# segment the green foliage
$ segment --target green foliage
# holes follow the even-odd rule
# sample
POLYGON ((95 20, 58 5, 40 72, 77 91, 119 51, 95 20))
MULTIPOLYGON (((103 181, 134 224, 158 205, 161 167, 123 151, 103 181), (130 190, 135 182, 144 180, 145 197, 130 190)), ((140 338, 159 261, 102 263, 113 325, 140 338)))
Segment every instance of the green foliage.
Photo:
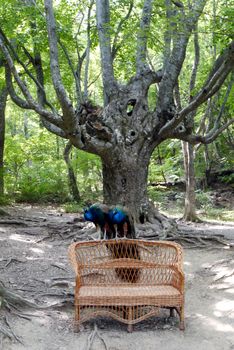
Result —
POLYGON ((149 170, 148 182, 174 182, 180 178, 183 174, 183 163, 182 156, 180 148, 180 142, 177 140, 170 140, 166 141, 155 150, 152 155, 149 170))
MULTIPOLYGON (((63 155, 65 144, 64 140, 58 138, 47 131, 39 127, 36 117, 33 113, 27 114, 20 112, 14 105, 8 105, 5 152, 5 186, 6 194, 18 201, 41 202, 49 201, 63 203, 70 200, 70 195, 68 187, 67 170, 63 155), (21 118, 18 117, 21 113, 21 118)), ((77 177, 78 187, 84 201, 92 201, 100 199, 102 185, 101 166, 99 158, 91 154, 73 149, 71 157, 74 170, 77 177)))

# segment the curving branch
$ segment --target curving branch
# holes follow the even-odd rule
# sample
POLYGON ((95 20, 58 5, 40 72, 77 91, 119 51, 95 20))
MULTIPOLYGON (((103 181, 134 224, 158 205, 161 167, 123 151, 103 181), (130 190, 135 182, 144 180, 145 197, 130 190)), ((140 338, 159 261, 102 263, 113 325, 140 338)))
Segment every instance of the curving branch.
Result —
POLYGON ((159 87, 157 106, 158 106, 157 111, 160 115, 163 112, 168 110, 170 105, 173 103, 173 91, 178 79, 185 58, 186 50, 189 38, 197 23, 201 14, 206 3, 206 0, 197 0, 191 8, 187 15, 185 15, 183 8, 184 7, 180 8, 180 21, 178 25, 179 27, 172 38, 173 42, 173 47, 169 59, 163 58, 166 63, 162 80, 159 87))
MULTIPOLYGON (((193 144, 204 143, 202 144, 207 144, 212 142, 226 129, 231 125, 234 123, 234 119, 233 118, 228 121, 224 124, 220 126, 220 122, 224 112, 226 104, 230 95, 234 82, 234 73, 227 87, 227 89, 225 94, 224 99, 217 117, 212 128, 213 129, 207 130, 205 135, 201 135, 197 134, 195 135, 189 134, 189 135, 184 132, 179 133, 181 132, 174 133, 174 137, 176 137, 185 141, 187 141, 193 144)), ((205 117, 203 117, 201 122, 204 123, 204 119, 205 117)), ((199 131, 202 131, 202 128, 199 128, 199 131)), ((205 115, 206 116, 207 112, 205 115)))
POLYGON ((49 46, 50 50, 50 64, 53 84, 54 88, 62 109, 64 122, 66 128, 68 132, 72 132, 72 131, 76 125, 75 111, 70 100, 67 95, 65 88, 62 82, 60 71, 58 53, 58 44, 55 19, 53 9, 53 5, 52 0, 44 0, 46 15, 47 26, 49 46))
POLYGON ((84 92, 83 94, 85 102, 88 98, 88 79, 89 73, 90 55, 91 42, 90 33, 90 28, 91 30, 90 21, 91 12, 94 2, 94 0, 91 0, 90 6, 88 7, 87 24, 87 41, 86 56, 86 60, 84 76, 84 92))
POLYGON ((7 64, 19 87, 27 102, 28 106, 30 106, 30 109, 34 110, 39 114, 47 119, 47 120, 55 125, 60 127, 62 124, 62 119, 57 115, 53 114, 45 109, 36 102, 30 93, 26 85, 21 78, 15 67, 13 60, 9 52, 9 51, 4 42, 4 39, 0 33, 0 48, 5 58, 7 64))
POLYGON ((141 73, 144 69, 146 65, 147 51, 147 42, 150 26, 151 17, 152 9, 152 0, 145 0, 144 3, 140 24, 140 27, 137 40, 137 46, 136 65, 137 73, 141 73))
POLYGON ((172 42, 173 30, 175 29, 176 25, 175 21, 173 19, 175 12, 173 8, 172 7, 171 0, 165 0, 165 4, 167 23, 167 28, 164 34, 164 50, 163 55, 164 59, 163 60, 163 70, 167 66, 169 58, 170 58, 172 42))
POLYGON ((203 86, 197 94, 192 100, 190 104, 180 111, 180 117, 182 118, 201 104, 207 100, 211 97, 219 90, 223 83, 226 78, 229 74, 234 68, 234 41, 233 41, 223 55, 219 57, 216 61, 209 77, 206 81, 203 86))
POLYGON ((214 130, 206 135, 193 135, 181 134, 177 134, 176 138, 189 142, 191 144, 195 145, 200 143, 204 144, 208 144, 213 142, 219 135, 231 125, 234 124, 234 118, 231 119, 220 127, 215 130, 214 130))
POLYGON ((118 45, 118 41, 119 33, 121 32, 123 25, 129 18, 131 14, 133 8, 134 2, 132 1, 131 0, 130 5, 128 11, 125 17, 122 18, 119 23, 116 31, 112 46, 112 59, 114 60, 115 57, 118 51, 121 46, 120 42, 118 45))
POLYGON ((45 105, 49 106, 52 111, 55 111, 54 107, 47 101, 45 93, 43 81, 45 79, 41 79, 42 75, 43 77, 43 72, 40 67, 41 65, 41 60, 40 55, 39 53, 34 51, 36 57, 32 57, 32 56, 24 46, 22 46, 23 51, 35 68, 37 77, 36 79, 33 74, 31 72, 27 67, 27 66, 19 57, 15 49, 11 43, 7 38, 1 28, 0 29, 0 34, 10 54, 11 51, 13 59, 22 66, 25 72, 29 77, 35 84, 37 89, 37 93, 40 97, 38 100, 39 104, 40 104, 44 107, 45 105))
POLYGON ((31 109, 31 107, 27 101, 23 99, 15 93, 14 86, 13 87, 11 72, 8 65, 6 63, 5 68, 5 77, 7 89, 13 102, 21 108, 26 109, 31 109))
POLYGON ((99 41, 101 54, 101 60, 103 83, 104 87, 105 103, 106 104, 110 101, 112 97, 116 95, 116 89, 117 85, 114 76, 112 57, 111 51, 110 36, 110 17, 109 0, 96 0, 96 9, 97 25, 99 37, 99 41))
POLYGON ((41 118, 41 122, 44 127, 50 132, 54 134, 63 138, 68 138, 67 134, 60 128, 57 126, 51 123, 47 120, 45 118, 41 118))
POLYGON ((199 43, 198 32, 197 23, 196 26, 194 34, 194 52, 195 50, 194 62, 190 79, 190 83, 189 87, 190 93, 190 99, 192 99, 192 93, 195 86, 197 74, 198 68, 200 61, 200 48, 199 43))
POLYGON ((229 47, 224 53, 224 54, 217 59, 212 69, 208 79, 206 81, 203 86, 197 94, 191 101, 188 105, 175 115, 175 117, 171 120, 160 130, 159 135, 162 136, 166 134, 169 130, 174 130, 179 123, 184 120, 185 116, 186 116, 190 113, 198 108, 202 103, 206 101, 214 95, 221 87, 223 83, 227 77, 233 69, 234 65, 234 40, 229 47), (219 64, 216 64, 218 60, 219 64), (219 66, 220 62, 222 64, 219 66))

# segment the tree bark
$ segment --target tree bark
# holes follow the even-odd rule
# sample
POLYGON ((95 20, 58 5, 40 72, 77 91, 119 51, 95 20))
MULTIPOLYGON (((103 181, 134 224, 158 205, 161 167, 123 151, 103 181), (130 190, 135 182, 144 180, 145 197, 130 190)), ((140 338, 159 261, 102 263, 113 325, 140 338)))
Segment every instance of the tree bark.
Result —
POLYGON ((121 159, 115 160, 112 163, 108 162, 103 163, 103 186, 104 202, 108 204, 120 204, 128 207, 134 215, 138 222, 143 208, 148 205, 147 192, 147 180, 149 159, 134 158, 130 156, 126 156, 121 159))
POLYGON ((7 96, 7 90, 5 86, 0 90, 0 195, 1 197, 4 193, 4 153, 5 135, 5 115, 7 96))

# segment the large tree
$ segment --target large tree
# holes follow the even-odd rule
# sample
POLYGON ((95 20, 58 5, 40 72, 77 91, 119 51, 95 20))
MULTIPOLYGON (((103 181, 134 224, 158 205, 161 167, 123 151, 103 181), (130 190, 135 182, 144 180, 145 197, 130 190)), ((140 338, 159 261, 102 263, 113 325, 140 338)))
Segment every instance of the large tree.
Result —
POLYGON ((44 9, 40 1, 17 1, 13 2, 29 8, 28 19, 33 34, 32 43, 14 40, 14 30, 9 36, 3 24, 0 34, 0 48, 5 59, 7 87, 13 101, 23 108, 32 109, 38 113, 44 126, 50 131, 69 140, 74 147, 99 155, 103 165, 103 190, 105 203, 114 204, 118 203, 128 206, 135 215, 136 220, 143 222, 148 220, 164 226, 167 222, 150 204, 147 194, 147 185, 148 167, 152 153, 157 146, 168 138, 176 138, 192 143, 209 143, 225 128, 234 121, 230 120, 221 126, 219 119, 205 135, 194 134, 191 119, 198 108, 216 94, 233 69, 234 63, 234 42, 230 42, 217 58, 202 82, 195 86, 189 99, 181 104, 179 84, 190 40, 199 26, 199 19, 208 0, 175 1, 169 0, 157 2, 152 0, 117 2, 109 4, 109 0, 96 0, 96 7, 93 1, 84 1, 82 10, 72 24, 67 22, 66 32, 62 24, 62 17, 66 19, 66 9, 70 14, 72 3, 62 2, 64 10, 61 15, 51 0, 44 0, 44 9), (96 25, 98 36, 98 46, 100 51, 103 88, 103 104, 98 106, 88 100, 88 86, 89 66, 92 49, 97 53, 93 20, 93 12, 96 12, 96 25), (42 62, 37 36, 43 36, 45 23, 47 28, 51 79, 57 102, 52 104, 53 96, 45 84, 51 84, 48 76, 45 83, 46 62, 42 62), (151 60, 159 55, 157 60, 160 69, 154 69, 151 60), (130 72, 121 75, 121 63, 130 72), (76 94, 75 100, 71 95, 71 85, 76 94), (157 42, 157 36, 164 41, 160 46, 157 42), (64 56, 67 61, 66 70, 64 74, 64 56), (69 89, 67 80, 72 81, 69 89), (84 39, 86 35, 86 45, 80 38, 84 39), (74 35, 69 32, 73 27, 74 35), (154 100, 153 106, 148 102, 154 100), (77 59, 73 58, 77 51, 77 59))

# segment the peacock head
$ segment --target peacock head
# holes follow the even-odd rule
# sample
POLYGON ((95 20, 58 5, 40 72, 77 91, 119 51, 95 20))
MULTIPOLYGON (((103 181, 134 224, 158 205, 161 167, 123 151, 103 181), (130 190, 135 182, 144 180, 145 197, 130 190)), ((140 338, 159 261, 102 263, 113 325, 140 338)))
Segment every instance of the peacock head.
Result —
POLYGON ((103 225, 105 224, 105 216, 102 210, 98 204, 94 204, 89 207, 84 209, 84 218, 86 221, 90 221, 96 224, 103 225))
POLYGON ((87 221, 92 221, 94 220, 94 216, 91 209, 90 211, 90 208, 84 208, 84 219, 87 221))
POLYGON ((108 214, 109 218, 113 225, 114 224, 119 224, 124 223, 126 219, 126 215, 120 208, 116 207, 112 209, 111 209, 108 214))

